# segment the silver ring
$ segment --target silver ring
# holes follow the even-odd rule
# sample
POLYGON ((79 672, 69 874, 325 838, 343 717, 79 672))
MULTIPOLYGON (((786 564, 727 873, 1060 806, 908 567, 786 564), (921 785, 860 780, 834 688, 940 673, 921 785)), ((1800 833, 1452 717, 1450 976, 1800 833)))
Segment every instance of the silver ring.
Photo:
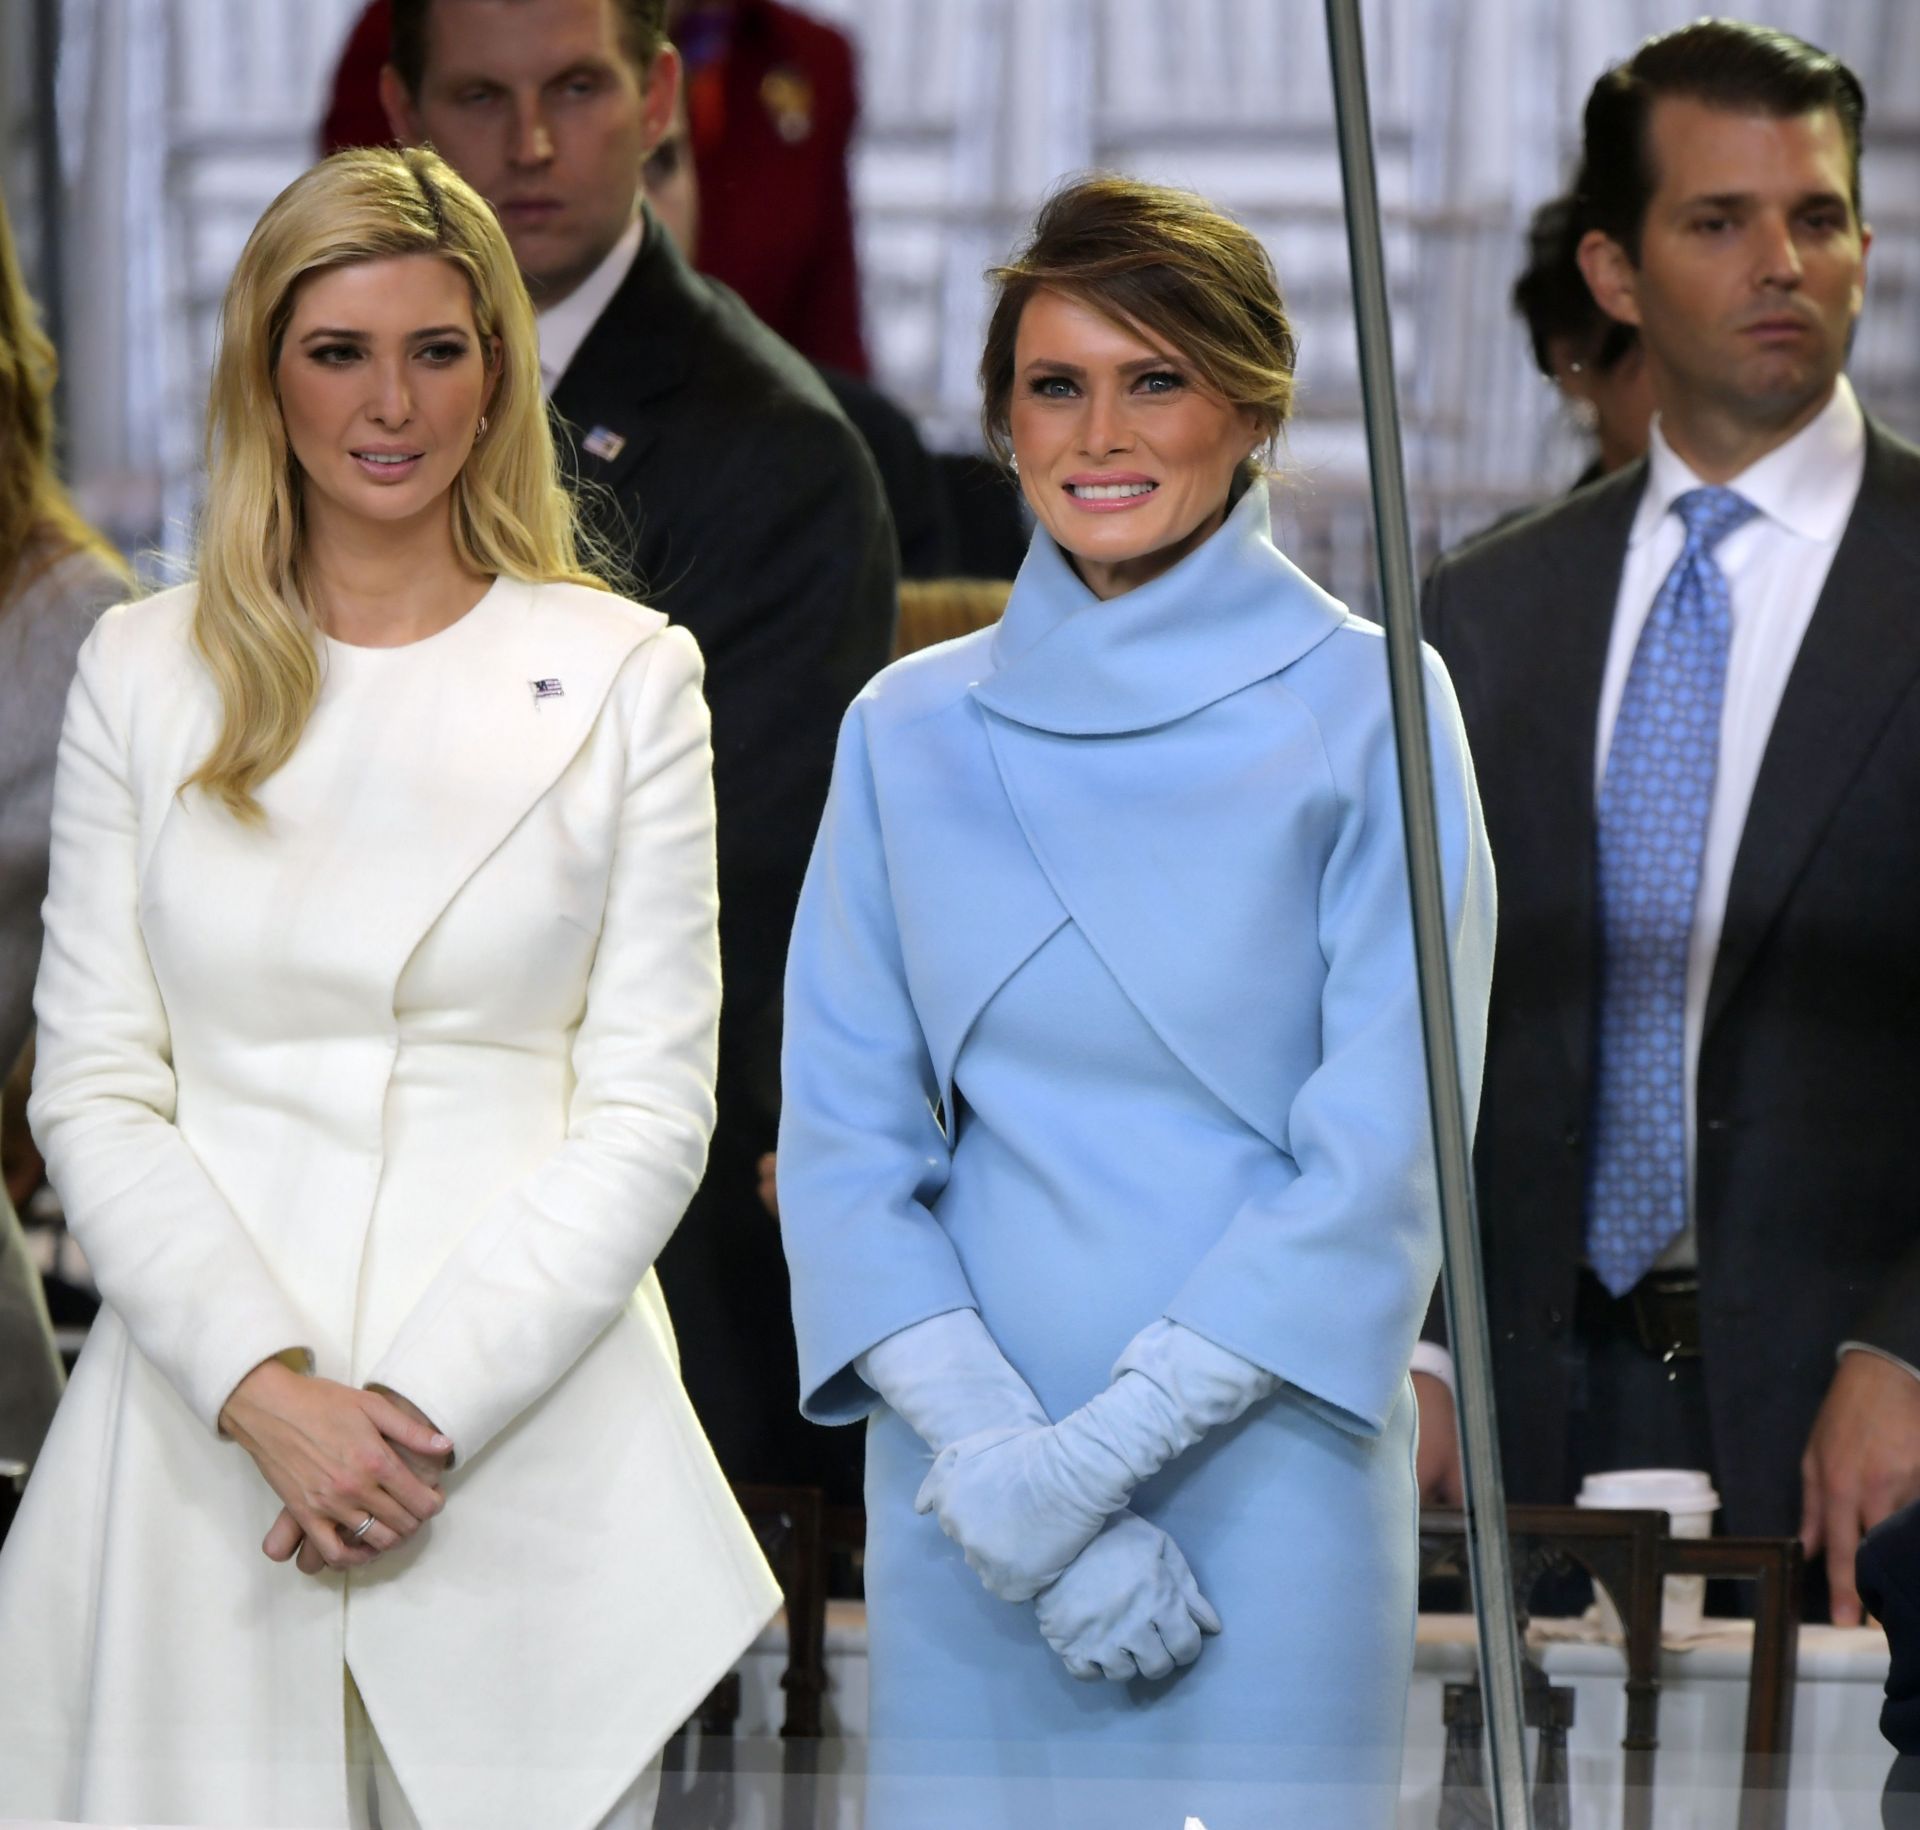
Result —
POLYGON ((344 1534, 346 1541, 351 1542, 358 1542, 363 1538, 376 1522, 374 1516, 370 1513, 361 1523, 344 1534))

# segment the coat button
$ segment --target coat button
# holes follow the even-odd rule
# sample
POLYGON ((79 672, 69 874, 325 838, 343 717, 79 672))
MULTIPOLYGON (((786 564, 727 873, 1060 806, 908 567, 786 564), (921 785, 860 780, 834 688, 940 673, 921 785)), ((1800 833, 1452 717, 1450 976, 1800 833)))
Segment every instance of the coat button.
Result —
POLYGON ((1581 1142, 1582 1133, 1578 1125, 1569 1123, 1565 1128, 1563 1136, 1564 1145, 1570 1150, 1577 1149, 1581 1142))

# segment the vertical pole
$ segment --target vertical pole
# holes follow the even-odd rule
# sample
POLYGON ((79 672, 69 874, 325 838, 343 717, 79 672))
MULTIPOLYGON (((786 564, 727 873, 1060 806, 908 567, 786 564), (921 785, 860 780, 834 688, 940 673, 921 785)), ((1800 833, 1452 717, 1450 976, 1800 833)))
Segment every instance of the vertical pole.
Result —
MULTIPOLYGON (((32 71, 30 113, 35 169, 38 258, 34 287, 44 329, 58 351, 64 351, 66 285, 64 267, 64 177, 58 118, 57 60, 61 25, 61 0, 33 0, 31 39, 32 71)), ((56 381, 55 428, 65 427, 65 369, 56 381)))
POLYGON ((1472 1179, 1469 1131, 1459 1071, 1441 861, 1427 722, 1417 605, 1359 0, 1326 0, 1327 17, 1373 495, 1380 585, 1392 696, 1445 1251, 1443 1289, 1456 1375, 1467 1512, 1468 1562, 1479 1621, 1479 1663, 1491 1772, 1490 1796, 1497 1830, 1524 1830, 1528 1824, 1522 1674, 1472 1179))

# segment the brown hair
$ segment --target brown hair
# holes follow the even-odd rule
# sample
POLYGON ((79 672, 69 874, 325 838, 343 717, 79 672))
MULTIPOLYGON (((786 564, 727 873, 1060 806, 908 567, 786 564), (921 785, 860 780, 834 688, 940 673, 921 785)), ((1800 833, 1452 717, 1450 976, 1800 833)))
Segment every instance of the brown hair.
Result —
MULTIPOLYGON (((1208 389, 1256 418, 1268 449, 1292 411, 1297 345, 1271 260, 1254 234, 1192 192, 1112 175, 1095 175, 1060 188, 1042 207, 1028 239, 1007 264, 988 270, 997 292, 980 364, 985 442, 1002 464, 1010 457, 1009 421, 1018 326, 1026 304, 1042 288, 1063 292, 1130 330, 1142 331, 1191 363, 1208 389)), ((1244 461, 1240 475, 1249 480, 1264 468, 1258 452, 1244 461)))
MULTIPOLYGON (((389 61, 410 96, 418 96, 426 71, 427 23, 433 0, 392 0, 389 61)), ((622 46, 633 66, 644 71, 667 42, 667 0, 612 0, 622 46)))
POLYGON ((1644 42, 1626 62, 1607 71, 1593 86, 1585 107, 1582 168, 1575 188, 1584 214, 1638 263, 1642 226, 1658 182, 1647 129, 1654 103, 1662 97, 1685 97, 1724 111, 1786 118, 1829 109, 1837 116, 1849 151, 1850 198, 1857 223, 1860 215, 1860 156, 1867 100, 1857 75, 1842 61, 1789 33, 1736 20, 1704 19, 1644 42))
POLYGON ((59 480, 53 464, 54 431, 52 397, 57 368, 54 347, 41 329, 18 266, 4 203, 0 198, 0 602, 44 569, 75 551, 93 552, 132 582, 120 555, 80 516, 59 480))

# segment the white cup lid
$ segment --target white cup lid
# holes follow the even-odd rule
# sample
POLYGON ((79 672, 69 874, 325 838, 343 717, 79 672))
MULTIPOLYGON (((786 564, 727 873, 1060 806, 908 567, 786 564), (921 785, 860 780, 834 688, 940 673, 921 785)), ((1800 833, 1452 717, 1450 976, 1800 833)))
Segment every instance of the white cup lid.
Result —
POLYGON ((1721 1501, 1705 1471, 1674 1469, 1635 1469, 1592 1474, 1584 1479, 1575 1504, 1589 1509, 1641 1509, 1688 1513, 1717 1510, 1721 1501))

